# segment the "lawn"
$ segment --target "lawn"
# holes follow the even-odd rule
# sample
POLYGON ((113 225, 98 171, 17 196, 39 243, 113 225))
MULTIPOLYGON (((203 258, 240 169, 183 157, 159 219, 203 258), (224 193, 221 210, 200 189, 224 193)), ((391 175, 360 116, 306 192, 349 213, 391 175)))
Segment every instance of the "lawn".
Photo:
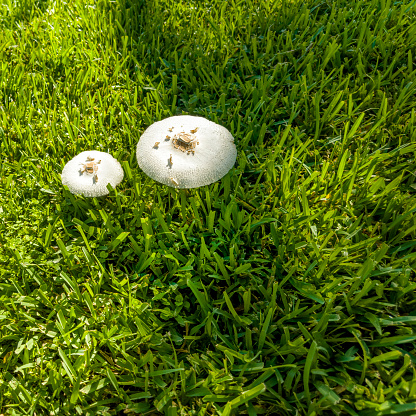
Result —
POLYGON ((416 178, 416 0, 311 0, 301 1, 233 0, 0 0, 0 415, 182 415, 371 416, 416 414, 416 178), (155 182, 139 170, 134 149, 143 131, 155 121, 179 114, 201 115, 227 128, 235 138, 238 155, 234 168, 220 181, 197 189, 177 190, 155 182), (74 195, 62 186, 60 174, 65 164, 79 152, 94 149, 111 153, 122 165, 126 177, 107 197, 90 198, 74 195))

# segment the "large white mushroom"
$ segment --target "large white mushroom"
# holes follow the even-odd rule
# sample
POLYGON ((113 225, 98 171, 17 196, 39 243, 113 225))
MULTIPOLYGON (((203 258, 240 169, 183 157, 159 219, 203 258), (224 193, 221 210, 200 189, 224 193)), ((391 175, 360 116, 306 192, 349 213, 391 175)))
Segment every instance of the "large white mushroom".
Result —
POLYGON ((119 162, 108 153, 97 151, 84 151, 77 155, 66 164, 61 175, 63 185, 66 185, 73 194, 81 194, 87 197, 96 197, 106 195, 109 193, 107 186, 109 184, 114 188, 121 182, 124 176, 123 170, 119 162))
POLYGON ((177 188, 194 188, 210 184, 222 178, 233 166, 236 160, 237 152, 233 137, 227 129, 202 117, 186 116, 174 116, 155 123, 148 127, 142 135, 137 145, 137 150, 136 154, 139 166, 151 178, 166 185, 177 188))

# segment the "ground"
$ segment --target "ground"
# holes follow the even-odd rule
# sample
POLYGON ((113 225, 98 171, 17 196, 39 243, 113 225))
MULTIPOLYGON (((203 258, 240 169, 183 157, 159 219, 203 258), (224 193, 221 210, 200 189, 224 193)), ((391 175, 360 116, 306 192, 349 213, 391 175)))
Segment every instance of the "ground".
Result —
POLYGON ((415 334, 416 134, 416 1, 268 1, 72 0, 0 0, 0 413, 7 415, 262 415, 412 415, 416 413, 415 334), (226 176, 214 184, 191 190, 178 190, 153 182, 137 166, 135 148, 142 132, 155 121, 177 114, 201 115, 227 128, 234 136, 238 151, 237 163, 226 176), (62 186, 60 177, 64 164, 81 151, 92 149, 111 153, 123 165, 125 180, 106 197, 90 198, 74 195, 62 186))

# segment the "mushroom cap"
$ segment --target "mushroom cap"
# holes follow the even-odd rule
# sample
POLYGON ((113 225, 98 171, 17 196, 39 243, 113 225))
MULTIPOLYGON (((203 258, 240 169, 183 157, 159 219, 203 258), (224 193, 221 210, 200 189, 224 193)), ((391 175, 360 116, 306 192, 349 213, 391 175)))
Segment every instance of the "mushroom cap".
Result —
POLYGON ((119 162, 108 153, 93 150, 81 152, 67 163, 64 168, 61 175, 63 185, 67 185, 72 194, 81 194, 87 197, 95 197, 107 195, 109 192, 106 185, 110 184, 114 188, 121 182, 124 176, 123 170, 119 162))
POLYGON ((136 154, 139 166, 149 177, 163 184, 177 188, 195 188, 210 184, 222 178, 233 166, 236 160, 237 152, 233 136, 226 128, 202 117, 186 115, 182 116, 173 116, 157 122, 148 127, 140 138, 137 145, 136 154), (178 133, 185 133, 182 140, 179 139, 180 144, 190 151, 185 151, 174 144, 174 139, 178 140, 178 133), (191 146, 187 143, 191 138, 191 146))

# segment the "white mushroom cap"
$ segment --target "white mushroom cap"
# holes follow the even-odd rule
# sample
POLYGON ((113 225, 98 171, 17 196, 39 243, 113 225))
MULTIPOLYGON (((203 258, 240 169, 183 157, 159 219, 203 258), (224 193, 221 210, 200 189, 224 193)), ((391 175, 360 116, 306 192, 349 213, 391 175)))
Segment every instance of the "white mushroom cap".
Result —
POLYGON ((233 137, 227 129, 202 117, 185 115, 170 117, 155 123, 148 127, 142 135, 137 145, 137 150, 136 154, 139 166, 151 178, 166 185, 177 188, 194 188, 210 184, 222 178, 233 166, 236 160, 237 152, 233 137), (178 139, 178 133, 186 133, 194 143, 192 149, 185 151, 174 144, 175 135, 178 139))
POLYGON ((108 153, 93 150, 81 152, 67 163, 64 168, 61 175, 63 185, 66 185, 73 194, 81 194, 87 197, 96 197, 106 195, 109 193, 107 186, 109 183, 114 188, 121 182, 124 176, 123 170, 119 162, 108 153))

